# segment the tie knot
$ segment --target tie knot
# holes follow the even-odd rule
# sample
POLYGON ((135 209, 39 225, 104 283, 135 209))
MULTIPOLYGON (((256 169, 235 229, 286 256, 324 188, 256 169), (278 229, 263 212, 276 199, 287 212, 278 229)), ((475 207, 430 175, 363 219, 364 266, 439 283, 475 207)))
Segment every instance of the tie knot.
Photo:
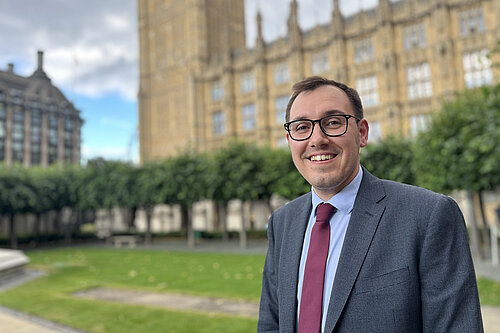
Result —
POLYGON ((323 222, 328 222, 333 214, 336 212, 336 208, 330 204, 326 203, 323 203, 317 206, 317 208, 316 221, 323 222))

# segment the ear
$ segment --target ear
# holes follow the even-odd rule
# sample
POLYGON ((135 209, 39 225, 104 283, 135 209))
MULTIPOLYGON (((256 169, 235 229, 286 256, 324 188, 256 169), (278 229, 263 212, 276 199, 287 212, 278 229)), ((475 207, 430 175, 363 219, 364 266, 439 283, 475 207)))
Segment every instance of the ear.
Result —
POLYGON ((290 141, 290 138, 288 132, 286 133, 286 137, 288 145, 289 145, 290 141))
POLYGON ((359 131, 360 135, 360 147, 364 147, 366 146, 368 142, 369 126, 367 121, 365 120, 367 119, 361 119, 358 124, 359 131))

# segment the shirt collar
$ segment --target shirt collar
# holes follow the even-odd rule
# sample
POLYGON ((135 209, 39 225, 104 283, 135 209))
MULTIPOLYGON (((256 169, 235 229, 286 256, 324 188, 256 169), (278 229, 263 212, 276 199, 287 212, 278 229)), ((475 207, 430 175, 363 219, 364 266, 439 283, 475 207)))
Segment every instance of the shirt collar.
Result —
MULTIPOLYGON (((345 187, 341 191, 335 195, 329 200, 327 202, 336 207, 338 211, 340 211, 345 214, 350 214, 353 208, 355 199, 360 186, 363 174, 363 170, 359 166, 359 170, 355 178, 345 187)), ((318 205, 324 202, 323 200, 319 198, 312 187, 311 191, 312 193, 312 203, 314 215, 318 205)))

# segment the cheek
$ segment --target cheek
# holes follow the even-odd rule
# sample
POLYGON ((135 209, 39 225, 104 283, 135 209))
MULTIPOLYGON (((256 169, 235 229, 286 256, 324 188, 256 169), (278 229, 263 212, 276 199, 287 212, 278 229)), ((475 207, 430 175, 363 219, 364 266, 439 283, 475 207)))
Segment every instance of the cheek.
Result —
POLYGON ((289 141, 289 146, 293 159, 300 159, 301 155, 303 154, 304 150, 303 144, 300 143, 302 142, 298 142, 290 140, 289 141))

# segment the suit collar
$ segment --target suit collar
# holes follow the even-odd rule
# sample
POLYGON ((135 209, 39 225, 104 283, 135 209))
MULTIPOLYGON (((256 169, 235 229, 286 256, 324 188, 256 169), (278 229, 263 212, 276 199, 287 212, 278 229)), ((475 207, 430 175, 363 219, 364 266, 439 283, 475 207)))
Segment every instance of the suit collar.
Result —
POLYGON ((385 190, 382 182, 363 168, 363 178, 355 201, 353 210, 346 233, 336 273, 331 295, 327 319, 325 327, 325 332, 332 332, 338 321, 347 301, 378 226, 381 217, 385 209, 385 205, 383 202, 385 195, 385 190))

